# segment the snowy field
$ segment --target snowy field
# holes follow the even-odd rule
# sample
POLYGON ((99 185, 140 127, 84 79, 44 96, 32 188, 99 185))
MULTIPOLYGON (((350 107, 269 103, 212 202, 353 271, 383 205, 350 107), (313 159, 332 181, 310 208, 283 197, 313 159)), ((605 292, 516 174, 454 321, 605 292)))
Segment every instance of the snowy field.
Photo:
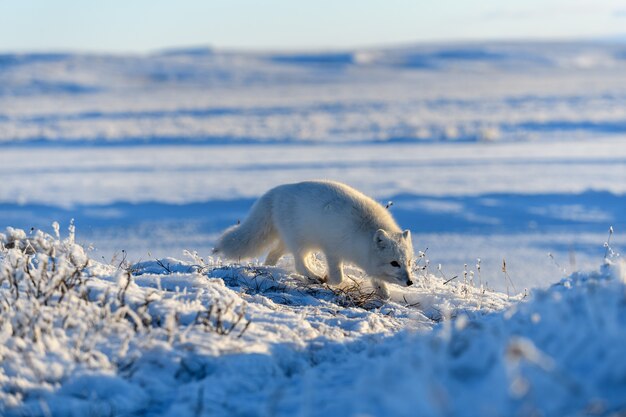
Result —
POLYGON ((92 258, 109 260, 124 249, 134 261, 181 254, 184 249, 208 254, 219 232, 243 217, 255 198, 276 184, 323 177, 343 181, 384 202, 395 201, 392 210, 404 227, 413 229, 414 248, 427 249, 430 259, 457 272, 480 257, 495 289, 504 289, 498 277, 504 257, 519 288, 549 285, 566 272, 596 267, 609 225, 616 227, 616 242, 625 242, 623 213, 626 207, 626 45, 601 43, 497 44, 449 45, 317 54, 232 53, 202 49, 175 50, 143 56, 32 54, 0 56, 0 218, 4 226, 50 230, 51 221, 76 220, 78 241, 95 249, 92 258))
POLYGON ((425 257, 419 257, 414 271, 415 286, 391 289, 391 300, 378 300, 368 281, 355 270, 348 270, 349 278, 342 286, 331 288, 287 271, 293 266, 226 265, 188 253, 186 262, 170 258, 114 266, 87 259, 84 249, 75 243, 72 227, 62 238, 56 237, 9 228, 0 238, 1 317, 0 326, 0 411, 7 416, 427 416, 624 415, 626 399, 626 265, 608 245, 606 261, 597 273, 573 275, 546 289, 511 296, 485 288, 478 265, 456 279, 425 268, 425 257))
POLYGON ((12 226, 1 237, 0 414, 19 415, 448 415, 609 415, 626 409, 624 274, 618 255, 604 247, 612 225, 611 248, 618 252, 626 242, 626 43, 510 43, 433 45, 325 53, 247 53, 201 49, 171 50, 146 55, 0 54, 0 231, 12 226), (296 276, 288 257, 275 268, 229 264, 207 257, 220 231, 243 218, 256 198, 276 184, 316 178, 341 180, 387 204, 401 226, 412 230, 414 248, 422 253, 417 286, 394 290, 390 302, 378 300, 369 293, 368 280, 354 269, 348 289, 330 289, 296 276), (61 240, 37 232, 54 235, 53 222, 61 223, 61 240), (73 217, 76 227, 75 242, 65 231, 73 217))

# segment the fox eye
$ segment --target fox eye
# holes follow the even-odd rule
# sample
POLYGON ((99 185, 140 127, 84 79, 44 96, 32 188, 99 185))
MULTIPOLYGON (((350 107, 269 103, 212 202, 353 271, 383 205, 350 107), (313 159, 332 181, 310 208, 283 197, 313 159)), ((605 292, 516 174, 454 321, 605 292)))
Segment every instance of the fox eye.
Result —
POLYGON ((393 265, 391 266, 398 268, 400 267, 400 265, 397 261, 393 261, 389 263, 391 264, 389 265, 393 265))

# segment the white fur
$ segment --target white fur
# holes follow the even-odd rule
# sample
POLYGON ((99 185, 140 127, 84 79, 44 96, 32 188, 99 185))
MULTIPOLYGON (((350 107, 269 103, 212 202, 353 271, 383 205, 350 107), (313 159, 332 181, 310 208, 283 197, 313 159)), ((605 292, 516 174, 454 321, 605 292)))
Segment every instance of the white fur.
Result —
POLYGON ((227 229, 217 243, 215 251, 229 258, 238 259, 258 256, 270 249, 265 265, 274 265, 283 254, 289 252, 294 255, 296 269, 298 273, 336 285, 343 281, 343 262, 355 264, 376 280, 375 285, 381 295, 389 297, 384 281, 406 286, 411 284, 410 266, 413 254, 410 232, 401 230, 387 209, 369 197, 342 183, 330 181, 308 181, 299 183, 282 185, 269 190, 254 204, 248 217, 242 224, 227 229), (307 263, 307 256, 314 251, 324 252, 328 265, 328 274, 324 280, 312 271, 307 263), (399 266, 390 265, 395 261, 399 266))

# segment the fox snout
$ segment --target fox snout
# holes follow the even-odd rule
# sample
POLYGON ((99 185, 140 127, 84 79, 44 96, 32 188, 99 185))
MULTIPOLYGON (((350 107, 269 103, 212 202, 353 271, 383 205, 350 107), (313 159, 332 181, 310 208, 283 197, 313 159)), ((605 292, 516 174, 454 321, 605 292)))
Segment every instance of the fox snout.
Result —
POLYGON ((413 283, 410 271, 406 270, 408 271, 403 271, 401 279, 406 284, 404 285, 409 286, 413 285, 413 283))

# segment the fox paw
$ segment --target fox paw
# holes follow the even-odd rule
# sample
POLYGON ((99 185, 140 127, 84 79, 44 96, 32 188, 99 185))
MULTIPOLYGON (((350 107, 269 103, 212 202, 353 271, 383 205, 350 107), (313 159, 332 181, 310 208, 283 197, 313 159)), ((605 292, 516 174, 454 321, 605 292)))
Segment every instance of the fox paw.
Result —
POLYGON ((325 275, 323 279, 326 284, 334 286, 341 284, 343 280, 342 277, 343 276, 331 275, 325 275))
POLYGON ((315 274, 306 274, 308 275, 304 275, 310 283, 326 283, 327 279, 326 275, 324 278, 323 276, 323 278, 315 274))

